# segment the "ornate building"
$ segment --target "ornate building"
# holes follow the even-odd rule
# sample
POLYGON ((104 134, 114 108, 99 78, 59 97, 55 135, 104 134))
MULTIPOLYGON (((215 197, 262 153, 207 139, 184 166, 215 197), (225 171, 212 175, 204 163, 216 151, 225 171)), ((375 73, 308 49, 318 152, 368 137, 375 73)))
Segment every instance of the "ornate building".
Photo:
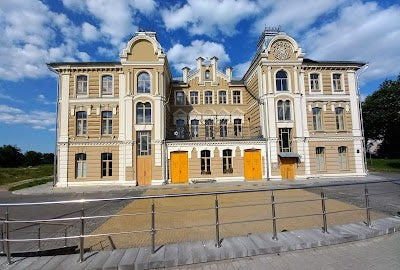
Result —
POLYGON ((279 31, 267 29, 261 35, 253 61, 242 79, 236 81, 232 76, 232 67, 227 67, 224 72, 219 69, 217 56, 207 61, 199 56, 196 69, 182 68, 182 78, 172 78, 167 58, 160 45, 154 32, 137 32, 120 55, 120 62, 50 63, 49 67, 59 75, 57 147, 57 186, 98 184, 148 185, 202 181, 257 181, 345 175, 365 175, 363 138, 361 128, 356 72, 365 64, 356 62, 340 61, 314 61, 306 58, 294 39, 279 31))

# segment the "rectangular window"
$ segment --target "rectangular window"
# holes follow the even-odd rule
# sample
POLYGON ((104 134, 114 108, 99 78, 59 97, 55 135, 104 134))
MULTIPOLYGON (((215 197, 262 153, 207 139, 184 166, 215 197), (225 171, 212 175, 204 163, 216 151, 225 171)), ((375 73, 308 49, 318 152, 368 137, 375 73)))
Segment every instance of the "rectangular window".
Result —
POLYGON ((77 95, 87 95, 87 81, 88 83, 87 76, 85 75, 80 75, 76 77, 76 91, 77 95))
POLYGON ((336 129, 339 130, 344 130, 344 118, 344 109, 340 107, 338 107, 336 108, 335 109, 336 125, 336 129))
POLYGON ((86 111, 80 111, 76 113, 76 121, 77 131, 77 135, 85 135, 87 132, 87 115, 86 111))
POLYGON ((333 84, 333 88, 334 92, 341 92, 343 91, 341 79, 341 74, 333 74, 332 76, 333 84))
POLYGON ((323 147, 316 147, 316 169, 317 171, 321 171, 325 170, 325 148, 323 147))
POLYGON ((105 135, 111 135, 112 133, 112 112, 110 111, 103 111, 102 114, 102 134, 105 135))
POLYGON ((205 91, 204 96, 205 94, 205 104, 213 104, 213 95, 212 91, 205 91))
POLYGON ((322 124, 321 109, 317 107, 316 107, 312 109, 313 125, 313 129, 318 131, 321 130, 322 130, 322 124))
POLYGON ((220 122, 220 137, 223 138, 223 137, 227 137, 227 120, 225 119, 221 119, 220 122))
POLYGON ((151 155, 151 132, 149 131, 138 131, 137 134, 137 154, 138 156, 142 156, 151 155))
POLYGON ((229 174, 233 173, 232 158, 232 150, 228 149, 224 150, 223 151, 223 174, 229 174))
POLYGON ((185 93, 182 91, 177 91, 176 94, 176 105, 185 105, 185 93))
POLYGON ((219 104, 226 104, 227 102, 227 98, 226 91, 219 91, 219 104))
POLYGON ((201 153, 201 174, 211 174, 211 162, 210 151, 208 150, 202 150, 201 153))
POLYGON ((279 131, 279 140, 280 152, 291 152, 292 150, 291 146, 292 146, 291 128, 280 128, 279 131))
POLYGON ((347 154, 347 147, 343 146, 339 147, 338 148, 339 168, 343 170, 348 169, 347 154))
POLYGON ((242 135, 242 123, 241 119, 234 119, 234 136, 237 137, 241 137, 242 135))
POLYGON ((102 153, 101 156, 102 164, 101 166, 102 170, 102 177, 105 177, 112 176, 112 153, 102 153))
POLYGON ((198 138, 199 136, 199 120, 193 119, 195 120, 191 120, 191 137, 194 138, 198 138))
POLYGON ((310 85, 311 91, 320 91, 319 78, 319 74, 313 73, 314 74, 310 74, 310 85))
POLYGON ((102 77, 102 95, 112 95, 113 84, 112 77, 111 75, 105 75, 103 76, 102 77))
POLYGON ((240 104, 241 102, 241 92, 239 91, 233 91, 233 104, 240 104))
POLYGON ((86 177, 86 154, 82 153, 79 153, 75 155, 76 170, 75 175, 76 178, 82 178, 86 177))
POLYGON ((190 102, 192 105, 200 103, 198 101, 198 93, 197 91, 195 92, 190 92, 190 102))
POLYGON ((176 126, 177 136, 175 136, 179 139, 183 139, 185 134, 185 125, 184 120, 180 119, 179 119, 177 120, 176 121, 176 126))
POLYGON ((209 119, 205 120, 205 135, 206 139, 214 138, 214 132, 213 134, 214 130, 213 121, 212 119, 209 119))

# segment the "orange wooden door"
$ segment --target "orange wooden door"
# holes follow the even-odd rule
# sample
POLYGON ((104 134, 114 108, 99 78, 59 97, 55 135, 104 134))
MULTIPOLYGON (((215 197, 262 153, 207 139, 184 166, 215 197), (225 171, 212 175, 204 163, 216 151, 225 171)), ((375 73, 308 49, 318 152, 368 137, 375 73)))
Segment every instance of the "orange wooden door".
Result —
POLYGON ((293 180, 295 177, 295 158, 281 158, 281 164, 280 168, 281 174, 282 179, 288 179, 293 180))
POLYGON ((174 152, 172 153, 171 154, 171 182, 174 183, 187 183, 188 181, 188 152, 174 152))
POLYGON ((146 185, 151 185, 152 173, 152 158, 147 156, 138 156, 137 159, 137 182, 139 186, 146 185))
POLYGON ((259 150, 245 150, 244 155, 244 175, 246 180, 261 180, 262 176, 261 163, 261 151, 259 150))

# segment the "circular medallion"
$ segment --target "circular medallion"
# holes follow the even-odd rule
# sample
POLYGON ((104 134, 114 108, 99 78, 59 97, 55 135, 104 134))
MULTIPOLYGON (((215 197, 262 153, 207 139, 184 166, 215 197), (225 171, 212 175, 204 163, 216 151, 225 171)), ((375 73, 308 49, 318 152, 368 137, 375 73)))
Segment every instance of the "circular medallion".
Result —
POLYGON ((272 52, 276 59, 281 60, 285 60, 289 58, 290 56, 291 46, 289 42, 283 41, 276 41, 272 47, 272 52))

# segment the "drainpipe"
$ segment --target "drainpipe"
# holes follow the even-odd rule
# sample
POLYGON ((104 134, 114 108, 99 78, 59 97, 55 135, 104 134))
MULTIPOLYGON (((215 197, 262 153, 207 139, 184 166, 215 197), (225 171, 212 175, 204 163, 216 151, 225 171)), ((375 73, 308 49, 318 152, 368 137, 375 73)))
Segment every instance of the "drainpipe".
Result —
POLYGON ((269 161, 268 144, 268 126, 267 113, 267 109, 266 102, 260 99, 259 98, 259 103, 263 105, 264 111, 264 117, 265 133, 265 141, 266 157, 267 181, 271 180, 270 179, 269 161))
POLYGON ((363 141, 363 151, 364 153, 363 158, 365 169, 365 173, 368 174, 367 160, 366 153, 366 141, 365 137, 364 132, 363 115, 362 110, 361 100, 359 82, 359 77, 368 69, 369 65, 367 63, 363 68, 357 75, 356 79, 357 89, 357 94, 359 98, 359 111, 361 123, 361 130, 363 138, 362 143, 363 141))
MULTIPOLYGON (((164 117, 163 122, 165 126, 164 129, 164 137, 163 141, 164 159, 163 178, 163 184, 168 184, 168 180, 167 176, 168 170, 167 171, 168 165, 168 150, 166 140, 166 106, 169 104, 171 92, 172 91, 172 87, 171 85, 170 87, 170 95, 169 95, 167 100, 164 99, 164 117)), ((171 84, 172 85, 172 81, 171 84)))

